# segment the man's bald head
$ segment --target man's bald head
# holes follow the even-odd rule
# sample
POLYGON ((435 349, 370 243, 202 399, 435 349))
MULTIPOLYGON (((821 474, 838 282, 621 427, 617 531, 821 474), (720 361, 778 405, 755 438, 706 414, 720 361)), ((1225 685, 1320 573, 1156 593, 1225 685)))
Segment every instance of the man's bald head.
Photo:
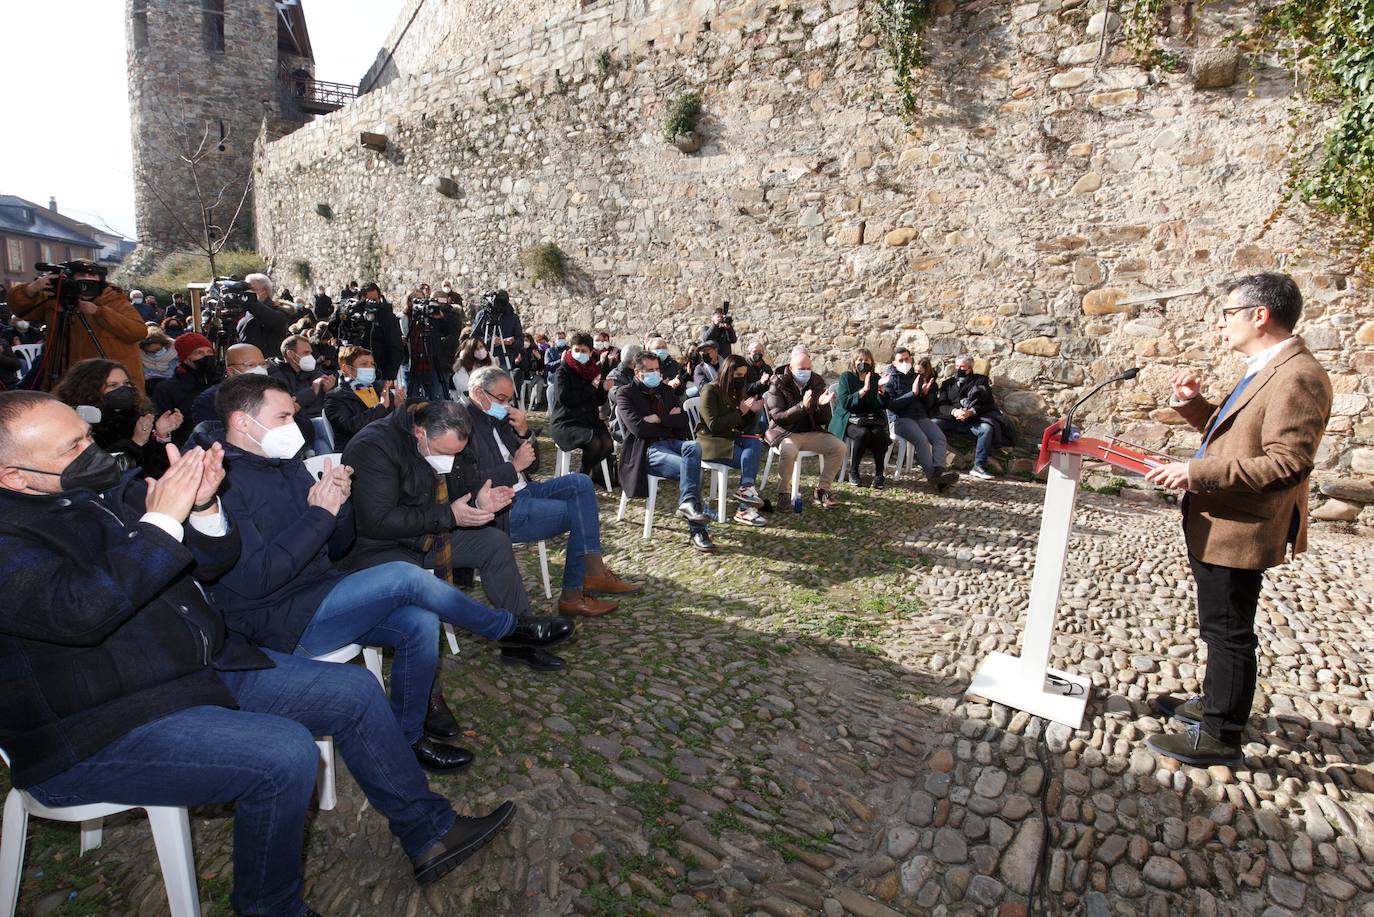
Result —
POLYGON ((257 366, 265 366, 264 356, 259 348, 250 344, 241 343, 230 346, 225 352, 226 376, 231 377, 250 372, 257 366))
POLYGON ((61 472, 91 444, 89 425, 70 407, 47 393, 17 391, 0 393, 0 487, 29 494, 58 493, 61 489, 59 478, 61 472), (48 473, 43 474, 22 470, 17 466, 48 473))

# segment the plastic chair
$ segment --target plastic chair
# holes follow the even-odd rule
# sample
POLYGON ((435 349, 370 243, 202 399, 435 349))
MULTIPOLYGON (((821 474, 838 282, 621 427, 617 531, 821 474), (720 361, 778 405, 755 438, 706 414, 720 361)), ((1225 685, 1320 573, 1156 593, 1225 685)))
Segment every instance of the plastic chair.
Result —
POLYGON ((12 347, 13 352, 25 363, 24 367, 21 371, 21 376, 27 374, 37 362, 43 351, 44 343, 35 343, 31 344, 19 344, 12 347))
MULTIPOLYGON (((547 600, 552 598, 551 581, 548 564, 547 547, 546 541, 542 540, 536 543, 539 556, 544 593, 547 600)), ((459 655, 460 651, 456 633, 453 625, 447 622, 441 622, 452 654, 459 655)))
MULTIPOLYGON (((650 539, 652 535, 653 516, 657 493, 658 481, 670 479, 649 473, 648 478, 648 494, 644 519, 643 534, 644 539, 650 539)), ((623 490, 617 517, 618 522, 623 520, 630 499, 627 492, 623 490)))
MULTIPOLYGON (((335 784, 336 768, 332 736, 315 739, 320 755, 319 771, 317 775, 317 791, 319 810, 331 811, 338 805, 335 784)), ((381 647, 363 647, 358 644, 350 644, 333 652, 312 657, 315 661, 339 663, 347 663, 362 653, 365 665, 369 672, 375 676, 385 693, 385 686, 381 663, 381 647)))
POLYGON ((322 478, 324 471, 324 464, 326 460, 330 460, 333 468, 341 464, 341 453, 328 453, 328 454, 312 456, 304 460, 305 467, 317 481, 322 478))
MULTIPOLYGON (((96 804, 66 807, 49 807, 39 802, 23 790, 11 789, 5 801, 2 827, 0 827, 0 916, 13 917, 17 906, 29 815, 51 820, 80 823, 80 855, 99 847, 103 838, 103 818, 137 808, 145 809, 153 835, 172 917, 197 917, 201 914, 188 814, 185 807, 96 804)), ((8 765, 8 756, 0 749, 0 758, 8 765)))
POLYGON ((336 447, 336 441, 332 427, 328 420, 323 416, 311 418, 317 444, 322 441, 328 444, 328 453, 333 453, 336 447))
MULTIPOLYGON (((820 459, 820 454, 808 451, 799 451, 794 465, 791 484, 791 496, 794 503, 800 496, 800 481, 801 469, 803 460, 809 457, 820 459)), ((769 478, 774 457, 778 456, 780 461, 781 452, 779 446, 772 446, 769 450, 763 475, 760 480, 765 486, 769 478)))
MULTIPOLYGON (((559 477, 571 473, 571 466, 572 452, 557 449, 555 477, 559 477)), ((608 491, 613 489, 607 460, 603 459, 600 464, 604 482, 608 491)))
POLYGON ((730 522, 730 517, 726 515, 727 497, 729 474, 733 469, 729 466, 719 462, 701 461, 702 470, 712 474, 712 490, 713 498, 717 504, 717 519, 722 523, 730 522))

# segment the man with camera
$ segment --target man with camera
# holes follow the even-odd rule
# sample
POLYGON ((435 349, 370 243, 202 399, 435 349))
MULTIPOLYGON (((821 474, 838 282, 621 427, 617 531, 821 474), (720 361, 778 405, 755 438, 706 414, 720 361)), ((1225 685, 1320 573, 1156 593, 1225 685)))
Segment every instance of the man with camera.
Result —
POLYGON ((236 330, 238 342, 252 344, 265 354, 275 354, 280 352, 282 340, 287 336, 289 327, 295 315, 294 305, 275 302, 270 279, 266 274, 254 273, 246 276, 245 281, 249 288, 249 295, 242 297, 245 313, 238 323, 236 330))
POLYGON ((496 364, 509 371, 523 335, 521 323, 512 306, 506 290, 485 291, 482 300, 482 307, 478 314, 473 327, 473 337, 485 343, 496 364))
POLYGON ((406 357, 406 349, 398 318, 375 282, 370 282, 363 287, 356 298, 341 302, 331 327, 341 345, 355 345, 365 347, 373 353, 379 375, 386 389, 394 386, 406 357))
POLYGON ((372 677, 359 667, 314 662, 285 652, 258 649, 230 630, 196 583, 214 580, 233 566, 242 549, 238 523, 215 497, 224 476, 221 447, 168 453, 172 465, 160 479, 147 485, 137 474, 121 475, 113 458, 92 443, 86 423, 70 408, 45 393, 0 392, 0 559, 0 679, 7 699, 0 706, 0 742, 11 759, 10 781, 49 806, 107 803, 170 806, 234 803, 234 912, 246 914, 303 914, 303 837, 320 758, 313 736, 331 735, 350 772, 412 860, 416 881, 424 885, 447 873, 498 833, 515 813, 510 801, 483 817, 457 816, 446 799, 432 792, 372 677))
POLYGON ((434 401, 446 399, 448 395, 447 385, 441 383, 439 372, 440 336, 439 324, 443 316, 443 303, 431 298, 429 284, 420 284, 418 288, 407 294, 407 305, 405 339, 408 361, 406 388, 415 397, 424 397, 434 401))
POLYGON ((106 282, 106 268, 91 261, 80 259, 57 264, 36 264, 46 275, 26 284, 14 286, 9 292, 8 302, 16 319, 47 326, 41 367, 33 376, 44 390, 50 389, 71 366, 84 359, 101 357, 119 362, 125 369, 136 390, 142 390, 144 383, 140 345, 147 333, 147 326, 121 288, 106 282))
POLYGON ((713 312, 711 322, 703 326, 698 339, 704 345, 708 340, 714 342, 720 359, 732 355, 732 346, 738 339, 733 326, 733 319, 729 314, 730 303, 726 301, 713 312))
MULTIPOLYGON (((224 427, 222 435, 227 472, 224 504, 244 543, 238 560, 212 587, 229 625, 257 645, 285 653, 319 657, 353 643, 393 647, 392 705, 403 734, 421 765, 436 771, 458 770, 472 763, 472 752, 438 741, 459 734, 450 714, 436 722, 430 701, 436 670, 440 621, 505 644, 541 648, 569 638, 576 626, 568 619, 537 617, 482 605, 412 563, 389 562, 350 574, 334 565, 353 544, 352 470, 347 466, 327 467, 318 482, 295 456, 304 444, 293 421, 295 407, 289 391, 278 380, 245 374, 222 384, 215 403, 224 427)), ((442 418, 420 410, 401 419, 416 421, 413 452, 427 456, 452 445, 454 438, 437 434, 442 418)))

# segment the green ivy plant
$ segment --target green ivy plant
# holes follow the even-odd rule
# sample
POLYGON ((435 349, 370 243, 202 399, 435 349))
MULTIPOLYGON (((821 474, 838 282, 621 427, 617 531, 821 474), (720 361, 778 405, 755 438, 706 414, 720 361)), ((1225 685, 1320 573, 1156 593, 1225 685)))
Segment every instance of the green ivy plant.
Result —
POLYGON ((1257 27, 1243 39, 1256 49, 1275 49, 1299 73, 1300 98, 1310 106, 1294 113, 1298 142, 1290 162, 1289 197, 1299 199, 1318 211, 1341 219, 1354 237, 1350 242, 1364 253, 1365 267, 1374 269, 1374 255, 1369 248, 1374 239, 1374 0, 1283 0, 1264 9, 1257 27), (1312 129, 1329 118, 1332 124, 1323 135, 1312 129), (1305 136, 1318 139, 1303 144, 1305 136))
POLYGON ((909 122, 915 119, 921 108, 918 86, 918 73, 929 60, 922 41, 922 33, 932 14, 933 0, 877 0, 870 8, 873 26, 879 36, 879 41, 893 68, 900 115, 909 122))
POLYGON ((663 128, 663 136, 666 142, 672 143, 680 136, 694 132, 702 111, 702 103, 700 94, 694 91, 689 91, 678 96, 667 111, 663 128))
POLYGON ((566 257, 557 244, 551 241, 546 241, 525 249, 520 256, 520 262, 525 268, 528 279, 533 283, 552 282, 562 282, 566 275, 566 257))

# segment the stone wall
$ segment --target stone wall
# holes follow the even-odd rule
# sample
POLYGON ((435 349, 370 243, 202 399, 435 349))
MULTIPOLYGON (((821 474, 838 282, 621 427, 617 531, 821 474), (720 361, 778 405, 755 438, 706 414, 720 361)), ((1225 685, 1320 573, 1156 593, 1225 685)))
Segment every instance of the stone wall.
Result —
MULTIPOLYGON (((1167 407, 1167 377, 1183 365, 1204 369, 1215 396, 1239 374, 1239 359, 1221 355, 1214 299, 1195 293, 1231 274, 1278 267, 1295 275, 1309 300, 1301 331, 1333 376, 1338 399, 1318 463, 1327 476, 1373 473, 1374 304, 1366 281, 1345 273, 1298 208, 1263 231, 1281 193, 1291 75, 1260 60, 1246 65, 1232 85, 1227 51, 1200 55, 1192 74, 1142 70, 1114 34, 1096 71, 1099 43, 1082 0, 944 3, 929 28, 923 112, 913 129, 892 113, 891 76, 857 0, 797 4, 726 1, 618 0, 515 31, 497 55, 481 49, 441 60, 452 67, 402 77, 267 148, 259 166, 258 241, 279 266, 304 258, 333 285, 379 263, 381 283, 393 292, 449 274, 468 297, 495 285, 508 286, 529 327, 605 327, 625 339, 655 328, 681 343, 693 337, 715 303, 731 299, 742 338, 761 337, 775 354, 799 340, 818 347, 829 370, 864 343, 884 362, 898 343, 945 362, 964 349, 990 359, 1002 402, 1030 431, 1073 399, 1085 382, 1139 364, 1142 377, 1097 401, 1086 419, 1150 445, 1190 451, 1198 440, 1167 407), (688 88, 704 94, 701 151, 685 155, 660 137, 666 107, 688 88), (556 242, 570 258, 567 284, 533 289, 522 280, 518 252, 545 239, 556 242), (360 130, 386 134, 385 153, 358 148, 360 130), (611 73, 597 66, 601 50, 612 51, 611 73), (451 197, 438 192, 440 178, 455 182, 451 197)), ((1185 61, 1235 28, 1247 4, 1214 3, 1203 20, 1174 22, 1185 61)))

